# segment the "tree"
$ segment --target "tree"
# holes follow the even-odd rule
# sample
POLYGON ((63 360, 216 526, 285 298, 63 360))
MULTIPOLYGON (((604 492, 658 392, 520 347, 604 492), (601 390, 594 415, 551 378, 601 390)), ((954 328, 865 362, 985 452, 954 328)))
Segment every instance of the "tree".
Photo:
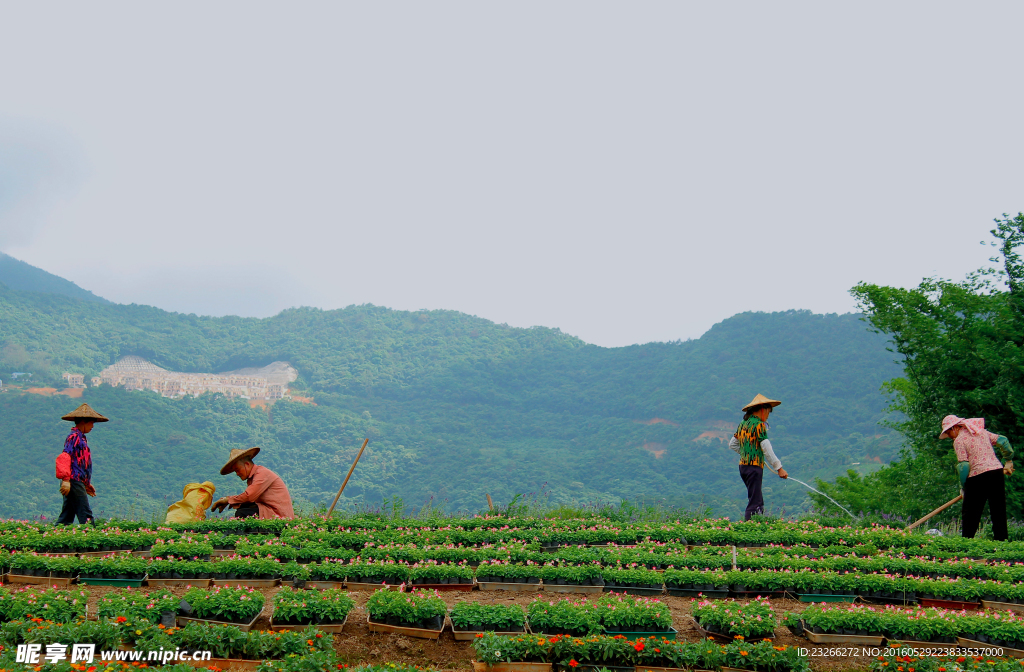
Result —
MULTIPOLYGON (((912 290, 862 283, 850 290, 873 329, 890 336, 893 351, 901 356, 905 375, 887 382, 883 388, 893 396, 890 408, 899 418, 889 424, 903 434, 908 445, 899 461, 867 478, 865 482, 844 479, 831 486, 824 484, 826 492, 843 502, 877 507, 881 511, 919 517, 956 494, 959 485, 952 468, 956 461, 951 442, 937 439, 943 416, 985 417, 987 429, 1007 436, 1014 445, 1024 449, 1024 283, 1024 265, 1019 250, 1024 243, 1024 213, 1015 217, 1003 216, 991 232, 999 254, 990 260, 999 266, 977 270, 961 282, 930 278, 912 290), (877 490, 878 497, 865 497, 865 491, 877 490)), ((1009 517, 1020 516, 1024 499, 1024 485, 1020 477, 1007 480, 1007 504, 1009 517)))

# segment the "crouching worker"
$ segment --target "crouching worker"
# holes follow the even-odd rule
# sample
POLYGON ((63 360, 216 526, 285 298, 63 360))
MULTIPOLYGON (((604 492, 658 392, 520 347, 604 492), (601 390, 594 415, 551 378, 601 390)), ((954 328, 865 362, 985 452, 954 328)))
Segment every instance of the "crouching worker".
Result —
POLYGON ((781 404, 780 401, 769 399, 758 393, 753 400, 743 408, 744 416, 734 435, 730 440, 729 447, 740 455, 739 472, 748 493, 748 504, 745 510, 745 520, 750 520, 751 516, 763 514, 764 502, 762 492, 763 467, 765 463, 783 479, 788 478, 788 474, 782 467, 781 461, 777 458, 767 437, 768 427, 767 419, 773 408, 781 404))
POLYGON ((235 518, 255 517, 263 519, 286 518, 295 518, 289 491, 283 481, 277 474, 265 467, 253 464, 252 458, 261 450, 258 446, 246 450, 232 449, 227 462, 220 471, 221 475, 225 475, 233 471, 239 478, 247 483, 246 491, 238 495, 219 498, 211 507, 213 511, 220 512, 229 507, 237 510, 235 518))

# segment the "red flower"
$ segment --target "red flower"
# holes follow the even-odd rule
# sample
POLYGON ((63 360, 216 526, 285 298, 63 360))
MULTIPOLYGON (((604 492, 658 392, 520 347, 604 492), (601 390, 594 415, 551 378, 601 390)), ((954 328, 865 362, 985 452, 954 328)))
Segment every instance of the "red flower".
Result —
POLYGON ((578 666, 579 664, 575 659, 571 659, 568 664, 570 667, 574 668, 578 666))
POLYGON ((641 641, 637 641, 634 645, 634 649, 638 652, 642 651, 644 648, 644 643, 641 641))
POLYGON ((114 620, 119 623, 123 623, 127 621, 127 618, 123 616, 119 616, 114 620))

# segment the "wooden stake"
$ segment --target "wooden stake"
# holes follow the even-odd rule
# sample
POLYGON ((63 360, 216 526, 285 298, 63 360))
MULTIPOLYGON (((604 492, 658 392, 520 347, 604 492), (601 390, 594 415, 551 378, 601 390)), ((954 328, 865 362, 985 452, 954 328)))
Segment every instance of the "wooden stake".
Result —
POLYGON ((906 529, 911 530, 915 528, 964 498, 962 494, 937 508, 922 518, 906 528, 906 529))
POLYGON ((335 507, 353 472, 364 450, 368 443, 368 438, 366 438, 346 476, 333 502, 326 515, 326 517, 330 517, 332 514, 335 507))
POLYGON ((487 493, 486 497, 490 511, 494 512, 493 511, 494 509, 493 502, 491 496, 487 493))

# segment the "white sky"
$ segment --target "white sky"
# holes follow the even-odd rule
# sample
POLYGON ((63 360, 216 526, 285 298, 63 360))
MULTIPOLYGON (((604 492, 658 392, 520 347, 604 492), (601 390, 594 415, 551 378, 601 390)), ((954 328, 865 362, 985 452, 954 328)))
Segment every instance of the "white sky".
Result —
POLYGON ((587 2, 7 3, 0 5, 0 249, 117 302, 138 302, 184 312, 267 316, 294 304, 334 308, 366 302, 402 309, 449 308, 517 326, 547 325, 606 346, 698 336, 714 323, 740 311, 803 308, 841 313, 854 308, 847 290, 859 280, 908 286, 933 273, 956 279, 985 261, 992 218, 1024 209, 1024 92, 1019 30, 1024 23, 1024 3, 878 2, 587 2))

